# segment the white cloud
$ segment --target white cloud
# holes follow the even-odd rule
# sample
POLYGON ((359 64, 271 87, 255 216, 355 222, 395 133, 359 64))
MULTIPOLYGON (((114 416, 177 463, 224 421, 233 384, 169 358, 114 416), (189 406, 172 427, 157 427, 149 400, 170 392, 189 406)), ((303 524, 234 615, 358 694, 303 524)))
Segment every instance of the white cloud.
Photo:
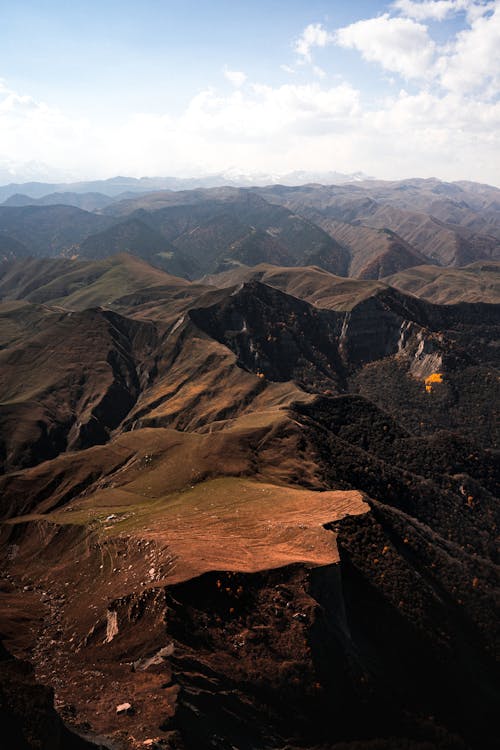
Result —
POLYGON ((395 0, 392 7, 403 15, 410 18, 420 21, 427 20, 438 21, 442 21, 451 16, 464 12, 471 21, 481 16, 488 11, 496 0, 395 0))
POLYGON ((481 14, 472 19, 469 27, 458 33, 454 41, 448 47, 437 63, 441 84, 447 90, 465 93, 481 90, 488 96, 494 96, 500 93, 500 0, 488 4, 489 14, 481 14))
POLYGON ((318 78, 322 79, 326 77, 326 72, 320 67, 316 65, 314 65, 312 69, 314 75, 318 78))
MULTIPOLYGON (((451 180, 464 178, 499 184, 500 163, 500 0, 439 0, 431 1, 399 0, 392 6, 400 15, 385 14, 357 22, 333 32, 316 23, 308 26, 294 46, 299 57, 312 64, 297 69, 311 80, 299 83, 293 77, 283 86, 249 81, 244 72, 225 69, 223 74, 233 87, 207 88, 193 95, 181 114, 136 113, 112 125, 72 118, 68 113, 13 90, 0 78, 0 179, 7 173, 19 179, 21 169, 27 179, 50 163, 52 175, 63 169, 68 178, 107 177, 121 172, 135 176, 159 174, 191 175, 224 170, 231 166, 241 172, 287 173, 294 170, 355 172, 359 170, 382 177, 436 176, 451 180), (313 49, 334 43, 358 51, 364 59, 381 67, 382 82, 392 74, 393 91, 401 86, 401 76, 409 81, 407 89, 368 106, 361 91, 342 79, 333 85, 326 81, 324 71, 312 63, 313 49), (424 20, 440 21, 461 7, 461 29, 444 44, 435 43, 424 20)), ((292 75, 294 68, 282 64, 281 70, 292 75)))
POLYGON ((412 96, 403 91, 372 114, 372 129, 378 135, 379 147, 393 158, 406 174, 432 175, 449 179, 469 179, 499 184, 498 175, 500 145, 500 104, 491 104, 468 100, 459 95, 451 93, 441 97, 424 91, 412 96))
POLYGON ((359 93, 351 86, 344 84, 324 89, 317 83, 300 85, 288 84, 277 87, 261 84, 253 84, 245 95, 237 91, 228 96, 222 96, 212 89, 206 90, 193 97, 180 121, 184 130, 191 133, 202 133, 215 138, 228 138, 234 141, 264 143, 266 139, 299 132, 313 133, 330 129, 350 127, 349 120, 360 112, 359 93))
POLYGON ((294 48, 296 53, 307 62, 312 62, 311 50, 316 47, 322 48, 334 41, 334 35, 327 31, 322 24, 317 23, 313 24, 309 24, 304 30, 299 38, 295 41, 294 48))
POLYGON ((420 3, 413 0, 397 0, 392 6, 405 17, 394 17, 386 13, 378 17, 362 20, 337 30, 335 37, 337 45, 346 48, 357 49, 366 61, 379 64, 384 70, 397 73, 409 81, 420 81, 439 86, 445 91, 460 93, 480 91, 491 98, 500 92, 500 0, 424 0, 420 3), (422 21, 426 19, 440 21, 460 11, 466 12, 466 26, 446 43, 439 45, 434 42, 429 33, 429 29, 422 21))
POLYGON ((231 84, 237 88, 241 87, 245 82, 247 80, 247 76, 244 72, 240 71, 236 71, 230 70, 226 68, 224 71, 224 76, 231 84))
POLYGON ((68 177, 94 177, 125 173, 138 176, 148 174, 192 174, 223 169, 231 163, 244 170, 281 168, 288 172, 288 164, 303 165, 301 149, 306 140, 316 140, 350 130, 360 113, 359 93, 346 83, 327 88, 316 82, 302 85, 288 84, 276 87, 257 83, 225 95, 212 88, 197 93, 178 117, 145 113, 131 116, 114 127, 71 119, 56 109, 8 90, 0 92, 0 166, 4 161, 10 174, 20 177, 28 161, 48 163, 55 174, 62 169, 68 177))
POLYGON ((77 166, 81 156, 91 144, 92 138, 90 127, 86 121, 70 118, 57 109, 26 95, 22 95, 10 89, 3 80, 0 86, 0 160, 9 165, 10 171, 15 170, 15 164, 27 164, 27 171, 32 173, 34 164, 51 162, 55 157, 67 173, 77 166))
POLYGON ((430 75, 436 50, 436 46, 429 34, 426 26, 408 18, 392 18, 387 13, 378 17, 359 21, 338 30, 335 35, 336 42, 339 46, 358 50, 366 61, 379 63, 385 70, 399 74, 408 79, 426 78, 430 75))
POLYGON ((243 172, 285 173, 297 169, 351 171, 359 170, 387 178, 436 175, 446 179, 468 178, 498 184, 500 169, 500 104, 453 92, 444 95, 427 91, 412 94, 402 91, 371 109, 363 106, 361 93, 347 83, 331 86, 315 83, 275 86, 251 84, 226 94, 210 89, 197 93, 178 117, 145 113, 132 116, 113 128, 72 120, 59 111, 8 90, 0 94, 0 167, 4 160, 10 174, 18 179, 25 163, 50 163, 54 171, 63 170, 68 177, 107 177, 120 172, 136 176, 160 174, 192 175, 224 170, 231 165, 243 172))
POLYGON ((393 7, 398 11, 405 16, 419 21, 428 20, 443 21, 448 17, 469 8, 474 3, 468 0, 395 0, 393 7))
POLYGON ((295 69, 289 65, 283 64, 281 66, 280 64, 280 69, 285 72, 289 74, 293 74, 295 73, 295 69))

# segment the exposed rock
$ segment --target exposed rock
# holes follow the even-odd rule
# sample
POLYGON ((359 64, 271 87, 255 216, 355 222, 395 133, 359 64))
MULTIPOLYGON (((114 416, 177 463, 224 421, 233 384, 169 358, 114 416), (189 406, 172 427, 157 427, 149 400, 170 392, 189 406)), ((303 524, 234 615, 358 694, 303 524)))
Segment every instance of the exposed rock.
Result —
POLYGON ((116 706, 116 714, 119 715, 130 715, 134 712, 133 708, 131 704, 127 702, 126 702, 116 706))

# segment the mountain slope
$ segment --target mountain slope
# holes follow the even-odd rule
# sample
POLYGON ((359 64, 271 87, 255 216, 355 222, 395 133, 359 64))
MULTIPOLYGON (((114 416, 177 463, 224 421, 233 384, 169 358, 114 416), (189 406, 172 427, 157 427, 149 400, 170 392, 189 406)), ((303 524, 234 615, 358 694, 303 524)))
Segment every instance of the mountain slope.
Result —
POLYGON ((49 303, 55 306, 61 306, 71 310, 83 310, 90 307, 107 306, 113 305, 119 299, 137 292, 152 294, 156 288, 161 288, 165 291, 184 290, 189 286, 187 282, 151 266, 139 258, 124 253, 99 261, 82 261, 63 258, 45 259, 30 258, 20 263, 5 264, 0 277, 0 300, 24 300, 38 304, 49 303))
POLYGON ((139 395, 141 378, 147 378, 155 363, 150 351, 156 334, 151 326, 132 322, 114 314, 92 309, 77 313, 39 308, 35 326, 31 309, 8 306, 3 312, 8 324, 13 316, 20 330, 25 321, 26 327, 0 353, 0 387, 2 395, 0 410, 2 438, 0 453, 3 468, 26 466, 54 456, 63 450, 70 450, 105 441, 110 431, 118 426, 139 395))
POLYGON ((63 251, 67 251, 91 234, 108 226, 112 223, 109 219, 74 207, 59 205, 54 206, 34 206, 14 207, 0 206, 0 230, 25 245, 31 254, 46 257, 57 255, 63 251))
POLYGON ((225 200, 215 201, 205 200, 194 205, 168 207, 150 212, 144 220, 164 234, 180 251, 196 260, 202 272, 216 271, 220 263, 227 260, 247 263, 266 262, 272 249, 278 252, 276 260, 292 265, 313 262, 319 257, 327 269, 341 274, 346 272, 347 257, 342 248, 320 228, 277 206, 272 206, 262 199, 247 192, 237 191, 225 200))
MULTIPOLYGON (((259 193, 269 200, 285 206, 319 224, 328 231, 330 226, 334 237, 339 222, 375 229, 388 229, 397 234, 415 250, 441 265, 458 266, 470 263, 480 259, 498 259, 500 248, 495 231, 489 232, 495 226, 492 216, 498 217, 497 209, 492 206, 486 210, 483 218, 483 207, 480 203, 474 208, 465 203, 465 217, 439 213, 445 220, 432 214, 439 191, 430 201, 425 198, 428 188, 425 181, 416 180, 391 183, 369 182, 345 186, 306 186, 295 188, 286 188, 279 186, 259 189, 259 193), (474 229, 469 228, 472 222, 474 229)), ((433 190, 459 192, 461 188, 431 180, 433 190)))
POLYGON ((243 266, 234 268, 228 271, 203 277, 202 281, 208 284, 223 288, 234 287, 253 280, 262 282, 267 285, 309 302, 319 307, 343 310, 348 310, 361 299, 372 294, 375 290, 384 286, 383 282, 354 280, 336 276, 316 266, 295 268, 283 267, 267 264, 259 264, 253 267, 243 266))
POLYGON ((24 257, 30 254, 28 250, 22 243, 6 234, 0 233, 0 262, 2 263, 24 257))
MULTIPOLYGON (((56 707, 72 725, 90 728, 118 750, 134 750, 146 744, 175 749, 304 750, 494 750, 500 685, 496 669, 498 566, 498 438, 494 412, 498 396, 498 306, 479 301, 440 306, 378 281, 341 278, 316 267, 240 266, 196 284, 172 277, 127 254, 97 262, 62 258, 7 264, 0 280, 2 318, 0 348, 0 427, 5 473, 0 478, 0 629, 12 654, 35 663, 37 680, 56 689, 56 707), (117 715, 116 707, 126 701, 132 708, 117 715)), ((480 267, 449 270, 427 266, 401 274, 413 284, 437 284, 431 293, 457 297, 474 276, 473 298, 494 272, 480 267)))
POLYGON ((123 252, 132 254, 172 273, 181 276, 189 276, 195 274, 197 268, 196 264, 179 252, 158 232, 152 229, 145 223, 138 219, 130 218, 103 231, 86 238, 80 245, 78 249, 78 257, 84 259, 90 258, 99 259, 106 258, 123 252))
POLYGON ((436 267, 422 266, 413 268, 389 277, 385 281, 389 284, 408 292, 440 304, 453 304, 461 301, 474 302, 490 302, 496 304, 500 303, 500 281, 499 277, 500 263, 480 262, 458 269, 445 269, 436 267))

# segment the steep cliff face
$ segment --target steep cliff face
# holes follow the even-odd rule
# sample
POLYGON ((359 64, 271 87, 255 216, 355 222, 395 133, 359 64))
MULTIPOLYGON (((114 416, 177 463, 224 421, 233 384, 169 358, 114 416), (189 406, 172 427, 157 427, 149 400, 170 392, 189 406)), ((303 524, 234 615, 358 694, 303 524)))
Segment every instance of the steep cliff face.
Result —
POLYGON ((480 440, 493 423, 486 402, 494 397, 497 381, 492 368, 496 365, 497 353, 493 340, 498 321, 498 310, 494 305, 466 304, 447 307, 435 305, 391 289, 376 290, 374 294, 354 305, 348 313, 317 309, 304 301, 255 281, 245 283, 213 306, 189 311, 190 319, 207 334, 229 347, 237 355, 239 365, 271 381, 293 380, 307 391, 330 394, 359 391, 390 411, 404 410, 413 427, 413 416, 425 403, 437 424, 448 428, 456 424, 463 428, 469 398, 475 401, 482 426, 479 432, 480 440), (443 386, 427 402, 422 384, 432 373, 446 372, 443 386), (472 380, 482 378, 481 394, 472 393, 472 380), (484 400, 484 407, 478 403, 478 397, 484 400), (406 410, 405 399, 410 402, 406 410))
POLYGON ((191 319, 207 333, 228 346, 236 353, 242 365, 255 372, 261 372, 271 380, 295 380, 314 389, 326 388, 328 381, 344 389, 347 374, 362 365, 401 352, 411 334, 421 331, 421 335, 431 338, 433 333, 423 328, 431 322, 432 306, 391 290, 383 291, 357 304, 347 313, 318 309, 303 301, 253 280, 238 288, 223 301, 211 307, 190 312, 191 319))
POLYGON ((306 388, 342 388, 343 367, 336 345, 341 319, 334 314, 317 310, 304 302, 257 282, 251 282, 227 297, 223 302, 207 309, 190 311, 191 320, 200 328, 235 352, 242 366, 273 381, 295 380, 306 388))

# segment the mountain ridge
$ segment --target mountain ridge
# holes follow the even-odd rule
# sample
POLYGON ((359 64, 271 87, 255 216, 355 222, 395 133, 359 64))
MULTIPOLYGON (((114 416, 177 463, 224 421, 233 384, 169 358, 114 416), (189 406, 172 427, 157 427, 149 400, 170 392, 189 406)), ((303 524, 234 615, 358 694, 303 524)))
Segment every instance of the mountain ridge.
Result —
MULTIPOLYGON (((407 248, 398 234, 360 227, 368 245, 351 252, 306 218, 247 191, 219 189, 166 197, 173 204, 150 212, 143 205, 114 224, 111 215, 83 212, 86 222, 103 221, 102 230, 80 241, 98 247, 105 257, 83 259, 78 243, 65 256, 7 259, 0 266, 0 632, 15 659, 33 661, 37 682, 54 690, 57 714, 92 743, 127 750, 151 745, 176 750, 276 750, 494 750, 499 687, 496 669, 498 566, 498 424, 494 418, 498 393, 499 263, 487 258, 459 268, 421 263, 381 279, 335 275, 315 263, 314 241, 337 261, 378 262, 388 247, 407 248), (132 235, 127 220, 146 242, 142 254, 153 261, 159 235, 169 243, 167 253, 196 251, 207 273, 194 281, 175 276, 132 253, 109 254, 132 235), (271 250, 295 261, 286 267, 268 262, 271 250)), ((23 684, 13 679, 4 694, 0 668, 0 706, 23 705, 23 684)), ((360 240, 359 224, 345 228, 352 245, 360 240)), ((46 700, 43 715, 56 721, 46 700)), ((57 221, 43 231, 53 239, 57 221)))

